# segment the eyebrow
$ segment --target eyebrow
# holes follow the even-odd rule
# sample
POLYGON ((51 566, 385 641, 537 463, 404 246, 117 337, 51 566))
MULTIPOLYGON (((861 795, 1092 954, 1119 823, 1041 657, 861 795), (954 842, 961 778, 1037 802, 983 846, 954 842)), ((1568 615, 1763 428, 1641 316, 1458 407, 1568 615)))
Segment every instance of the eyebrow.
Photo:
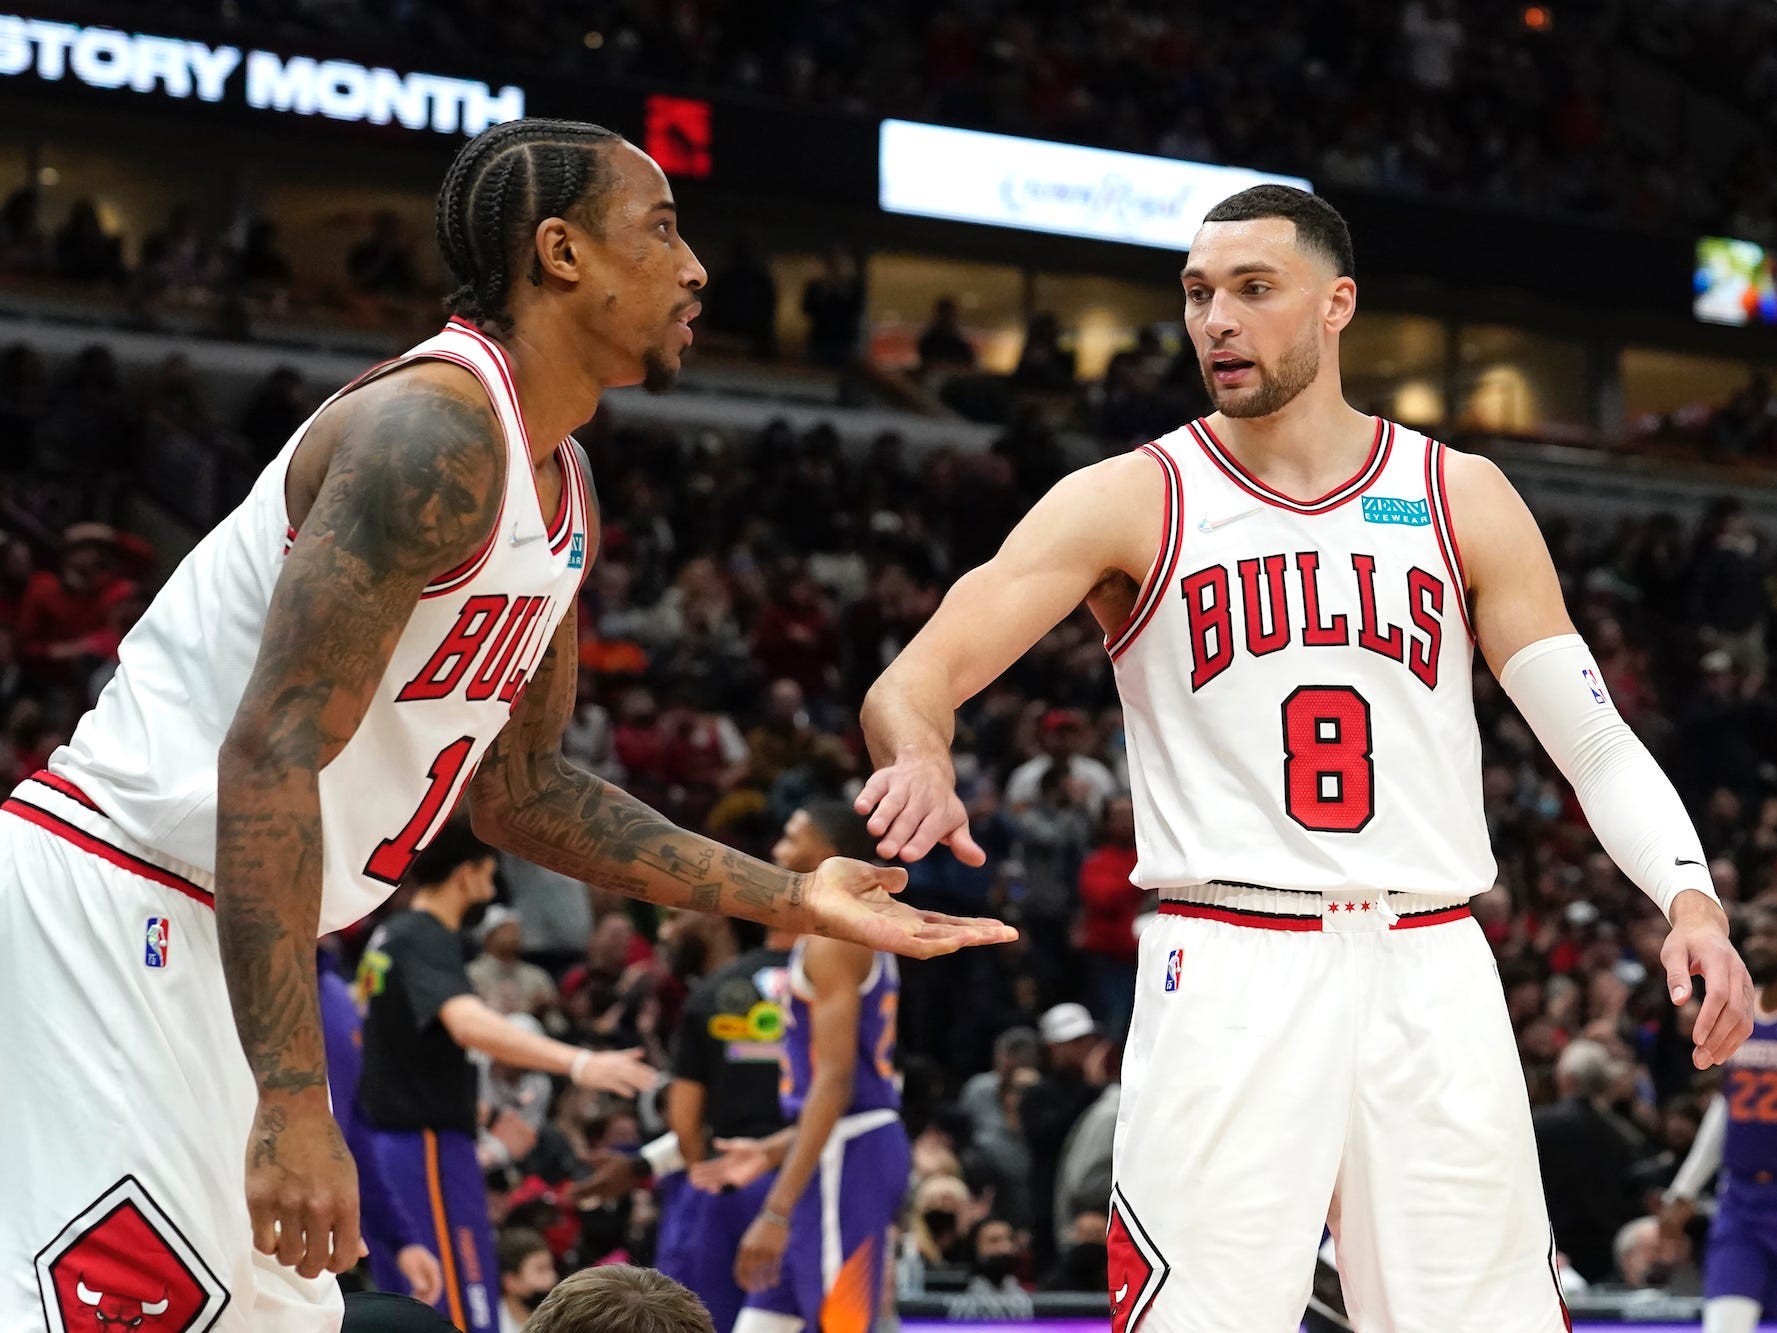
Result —
MULTIPOLYGON (((1279 271, 1276 266, 1258 261, 1251 261, 1236 266, 1229 271, 1229 277, 1238 277, 1261 273, 1275 273, 1279 271)), ((1209 276, 1204 269, 1194 266, 1188 266, 1180 272, 1181 281, 1190 279, 1207 280, 1209 276)))
POLYGON ((653 205, 649 211, 652 212, 667 211, 676 214, 677 210, 676 203, 670 200, 663 200, 653 205))

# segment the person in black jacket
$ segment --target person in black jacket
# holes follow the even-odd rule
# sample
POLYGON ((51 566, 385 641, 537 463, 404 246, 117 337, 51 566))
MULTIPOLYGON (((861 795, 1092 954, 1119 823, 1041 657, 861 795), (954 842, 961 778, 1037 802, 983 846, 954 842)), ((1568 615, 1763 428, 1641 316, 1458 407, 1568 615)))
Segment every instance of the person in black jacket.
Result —
POLYGON ((1573 1268, 1590 1282, 1608 1281, 1614 1272, 1613 1240, 1619 1228, 1639 1213, 1630 1177, 1637 1155, 1629 1128, 1608 1110, 1607 1095, 1622 1073, 1620 1062, 1600 1043, 1577 1038, 1564 1049, 1555 1067, 1559 1102, 1533 1109, 1533 1122, 1548 1208, 1558 1250, 1566 1254, 1573 1268))

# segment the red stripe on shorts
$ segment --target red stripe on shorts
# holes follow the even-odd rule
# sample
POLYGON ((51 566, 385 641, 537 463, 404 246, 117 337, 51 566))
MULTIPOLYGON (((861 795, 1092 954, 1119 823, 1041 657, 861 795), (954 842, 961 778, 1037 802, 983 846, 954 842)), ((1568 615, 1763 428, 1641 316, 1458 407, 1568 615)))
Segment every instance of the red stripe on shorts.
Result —
POLYGON ((213 907, 213 896, 195 884, 171 872, 113 846, 27 801, 14 797, 0 804, 0 812, 17 816, 87 852, 138 876, 172 889, 205 905, 213 907))

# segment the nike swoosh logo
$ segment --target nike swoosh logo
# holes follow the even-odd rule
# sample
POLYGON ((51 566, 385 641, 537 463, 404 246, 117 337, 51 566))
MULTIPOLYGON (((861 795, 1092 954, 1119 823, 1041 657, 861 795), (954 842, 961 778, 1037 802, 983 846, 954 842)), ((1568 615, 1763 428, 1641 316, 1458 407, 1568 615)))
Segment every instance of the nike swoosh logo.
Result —
POLYGON ((1674 858, 1674 866, 1683 866, 1690 865, 1705 868, 1704 863, 1693 859, 1674 858))
POLYGON ((518 524, 516 520, 510 536, 510 544, 514 547, 520 547, 545 538, 548 533, 540 532, 521 538, 518 534, 518 524))
POLYGON ((1115 1294, 1113 1298, 1113 1306, 1119 1306, 1125 1300, 1128 1294, 1129 1287, 1126 1280, 1121 1287, 1115 1294))
POLYGON ((1200 518, 1198 525, 1199 531, 1208 533, 1261 512, 1262 505, 1251 509, 1213 520, 1206 516, 1200 518))

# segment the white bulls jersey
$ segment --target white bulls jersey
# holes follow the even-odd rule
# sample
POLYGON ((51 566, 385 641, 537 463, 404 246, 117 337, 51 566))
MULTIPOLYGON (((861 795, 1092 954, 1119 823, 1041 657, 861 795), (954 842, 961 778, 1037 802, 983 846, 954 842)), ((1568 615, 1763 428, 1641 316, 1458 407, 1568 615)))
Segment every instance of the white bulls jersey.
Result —
POLYGON ((1480 747, 1471 691, 1473 647, 1460 564, 1444 497, 1443 445, 1379 419, 1372 453, 1356 477, 1311 503, 1285 497, 1248 474, 1201 421, 1146 446, 1166 479, 1165 538, 1129 623, 1107 641, 1123 702, 1138 848, 1135 882, 1161 890, 1219 881, 1328 892, 1363 888, 1466 896, 1491 887, 1495 869, 1483 816, 1480 747))
MULTIPOLYGON (((597 539, 590 487, 571 439, 557 446, 563 495, 554 515, 543 514, 509 364, 499 346, 468 325, 454 319, 446 329, 357 383, 419 358, 442 359, 472 370, 486 391, 503 429, 506 451, 505 493, 494 526, 473 558, 429 583, 405 628, 356 734, 318 777, 324 848, 322 934, 359 920, 385 899, 455 805, 484 751, 509 717, 594 556, 597 539)), ((292 537, 285 501, 287 468, 313 417, 309 418, 260 477, 244 502, 189 553, 119 649, 119 668, 69 742, 50 758, 50 771, 78 786, 123 831, 142 844, 199 871, 214 873, 219 750, 254 667, 275 581, 292 537)))

